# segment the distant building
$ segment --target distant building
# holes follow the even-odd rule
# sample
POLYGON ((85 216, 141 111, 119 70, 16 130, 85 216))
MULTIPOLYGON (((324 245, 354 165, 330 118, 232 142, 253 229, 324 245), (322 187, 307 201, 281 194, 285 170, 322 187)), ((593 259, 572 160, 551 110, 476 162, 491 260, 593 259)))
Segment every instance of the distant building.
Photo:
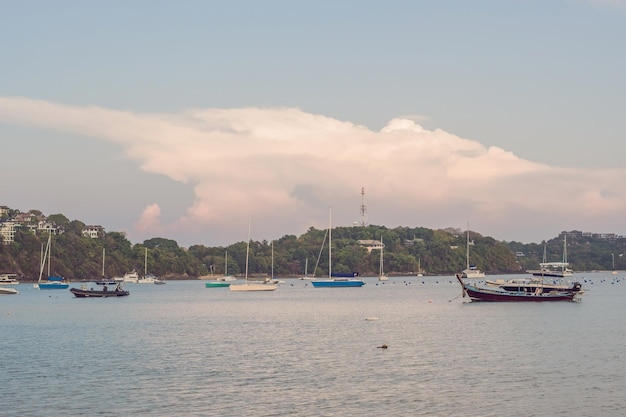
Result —
POLYGON ((404 241, 404 245, 407 246, 411 246, 417 243, 423 243, 424 241, 424 239, 420 238, 415 238, 413 239, 405 239, 404 241))
POLYGON ((51 223, 43 220, 38 222, 36 229, 36 231, 42 234, 50 233, 55 234, 61 234, 63 231, 63 229, 53 223, 51 223))
POLYGON ((12 221, 7 221, 0 223, 0 236, 4 244, 9 244, 14 242, 16 230, 22 226, 18 222, 12 221))
POLYGON ((103 227, 98 225, 99 226, 85 226, 82 231, 82 235, 86 237, 95 238, 99 238, 104 237, 105 233, 104 229, 103 227))
POLYGON ((35 223, 39 220, 35 214, 31 213, 18 213, 10 220, 12 220, 21 224, 35 223))
POLYGON ((371 254, 372 250, 379 250, 382 248, 384 248, 384 244, 382 243, 378 240, 359 240, 358 242, 361 246, 366 248, 369 254, 370 252, 371 254))

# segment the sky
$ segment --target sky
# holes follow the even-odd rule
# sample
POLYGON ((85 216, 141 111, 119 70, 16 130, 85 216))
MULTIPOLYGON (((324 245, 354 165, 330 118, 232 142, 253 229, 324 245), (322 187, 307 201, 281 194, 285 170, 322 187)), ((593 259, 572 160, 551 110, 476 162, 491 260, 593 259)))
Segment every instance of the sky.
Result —
POLYGON ((626 205, 624 114, 626 107, 626 0, 484 0, 400 1, 345 0, 304 2, 287 0, 159 1, 0 0, 0 74, 0 139, 3 169, 0 175, 0 204, 23 211, 35 209, 124 233, 135 244, 157 236, 175 240, 181 245, 224 246, 247 239, 264 240, 303 234, 311 227, 327 228, 332 210, 332 227, 364 223, 388 227, 469 228, 497 240, 540 243, 565 230, 623 234, 626 205))

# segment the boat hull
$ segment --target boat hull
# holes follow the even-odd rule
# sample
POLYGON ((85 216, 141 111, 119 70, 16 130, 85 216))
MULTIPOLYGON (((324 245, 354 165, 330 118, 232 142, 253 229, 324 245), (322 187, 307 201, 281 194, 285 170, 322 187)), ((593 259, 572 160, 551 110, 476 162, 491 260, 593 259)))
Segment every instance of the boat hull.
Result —
POLYGON ((557 292, 536 294, 524 292, 516 292, 510 291, 502 292, 477 290, 470 286, 466 286, 465 290, 472 301, 503 302, 535 302, 558 301, 573 301, 575 293, 565 293, 557 292))
POLYGON ((14 289, 15 288, 0 287, 0 295, 8 295, 17 294, 20 292, 14 289))
POLYGON ((364 285, 364 281, 360 280, 340 279, 333 280, 312 280, 311 282, 314 288, 322 288, 326 287, 330 288, 345 287, 360 287, 364 285))
POLYGON ((54 282, 50 283, 39 283, 38 286, 39 289, 65 289, 69 288, 69 284, 65 283, 54 282))
POLYGON ((78 298, 99 298, 120 297, 129 295, 129 291, 123 290, 104 291, 102 290, 94 290, 75 288, 71 288, 70 291, 78 298))
POLYGON ((497 302, 544 302, 567 301, 575 301, 582 293, 582 291, 570 292, 557 292, 559 291, 544 292, 538 291, 534 293, 530 293, 525 291, 507 291, 501 288, 495 289, 477 287, 472 285, 467 284, 463 281, 461 276, 457 273, 456 277, 460 283, 463 289, 463 296, 468 295, 472 301, 497 302))
POLYGON ((215 281, 217 282, 206 282, 205 285, 206 288, 213 288, 226 287, 230 287, 231 283, 229 282, 219 281, 215 281))
POLYGON ((230 291, 273 291, 277 289, 277 285, 273 284, 261 284, 247 283, 249 284, 233 285, 229 286, 230 291))

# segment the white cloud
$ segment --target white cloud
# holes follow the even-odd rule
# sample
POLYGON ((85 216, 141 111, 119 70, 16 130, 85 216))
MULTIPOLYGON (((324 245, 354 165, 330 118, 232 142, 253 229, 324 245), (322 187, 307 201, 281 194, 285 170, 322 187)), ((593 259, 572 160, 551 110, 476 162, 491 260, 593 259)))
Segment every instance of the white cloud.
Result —
POLYGON ((139 219, 134 225, 135 230, 141 233, 153 233, 160 230, 162 227, 160 221, 160 207, 156 204, 151 204, 145 208, 141 214, 139 219))
MULTIPOLYGON (((515 232, 534 227, 554 227, 543 238, 552 236, 563 228, 608 223, 609 219, 618 219, 625 210, 626 194, 623 184, 625 171, 581 171, 556 168, 521 159, 510 152, 496 147, 487 148, 476 141, 465 139, 441 130, 426 130, 411 119, 393 119, 379 132, 346 122, 292 108, 192 109, 176 114, 140 114, 94 107, 75 107, 22 98, 0 98, 0 118, 2 122, 70 132, 116 143, 123 148, 125 156, 137 161, 142 170, 193 184, 195 195, 193 205, 176 221, 162 224, 159 205, 154 203, 135 215, 134 232, 143 235, 202 233, 208 230, 218 233, 245 229, 249 217, 261 238, 274 238, 288 233, 299 234, 311 226, 325 227, 327 206, 340 207, 337 224, 347 224, 357 219, 361 187, 366 187, 370 222, 391 227, 399 225, 436 227, 461 226, 469 219, 478 231, 513 240, 515 232)), ((246 234, 240 233, 229 241, 243 240, 246 234)))

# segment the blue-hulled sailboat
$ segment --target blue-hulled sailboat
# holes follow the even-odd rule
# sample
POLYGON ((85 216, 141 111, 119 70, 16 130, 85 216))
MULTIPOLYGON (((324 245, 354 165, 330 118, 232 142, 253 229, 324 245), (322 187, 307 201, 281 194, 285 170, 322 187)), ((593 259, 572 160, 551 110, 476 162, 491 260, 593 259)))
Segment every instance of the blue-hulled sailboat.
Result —
POLYGON ((361 287, 366 283, 357 277, 359 273, 341 274, 332 274, 332 232, 331 209, 329 209, 329 227, 328 231, 329 241, 329 256, 328 260, 329 266, 329 274, 328 279, 311 279, 312 286, 316 288, 328 287, 332 288, 341 287, 361 287))
POLYGON ((67 289, 69 286, 69 284, 65 278, 61 276, 54 276, 50 275, 51 247, 51 233, 50 231, 45 251, 45 254, 42 249, 42 255, 40 261, 40 272, 38 282, 34 284, 34 288, 43 289, 67 289), (46 263, 47 258, 47 274, 48 276, 46 280, 42 280, 44 268, 46 263))

